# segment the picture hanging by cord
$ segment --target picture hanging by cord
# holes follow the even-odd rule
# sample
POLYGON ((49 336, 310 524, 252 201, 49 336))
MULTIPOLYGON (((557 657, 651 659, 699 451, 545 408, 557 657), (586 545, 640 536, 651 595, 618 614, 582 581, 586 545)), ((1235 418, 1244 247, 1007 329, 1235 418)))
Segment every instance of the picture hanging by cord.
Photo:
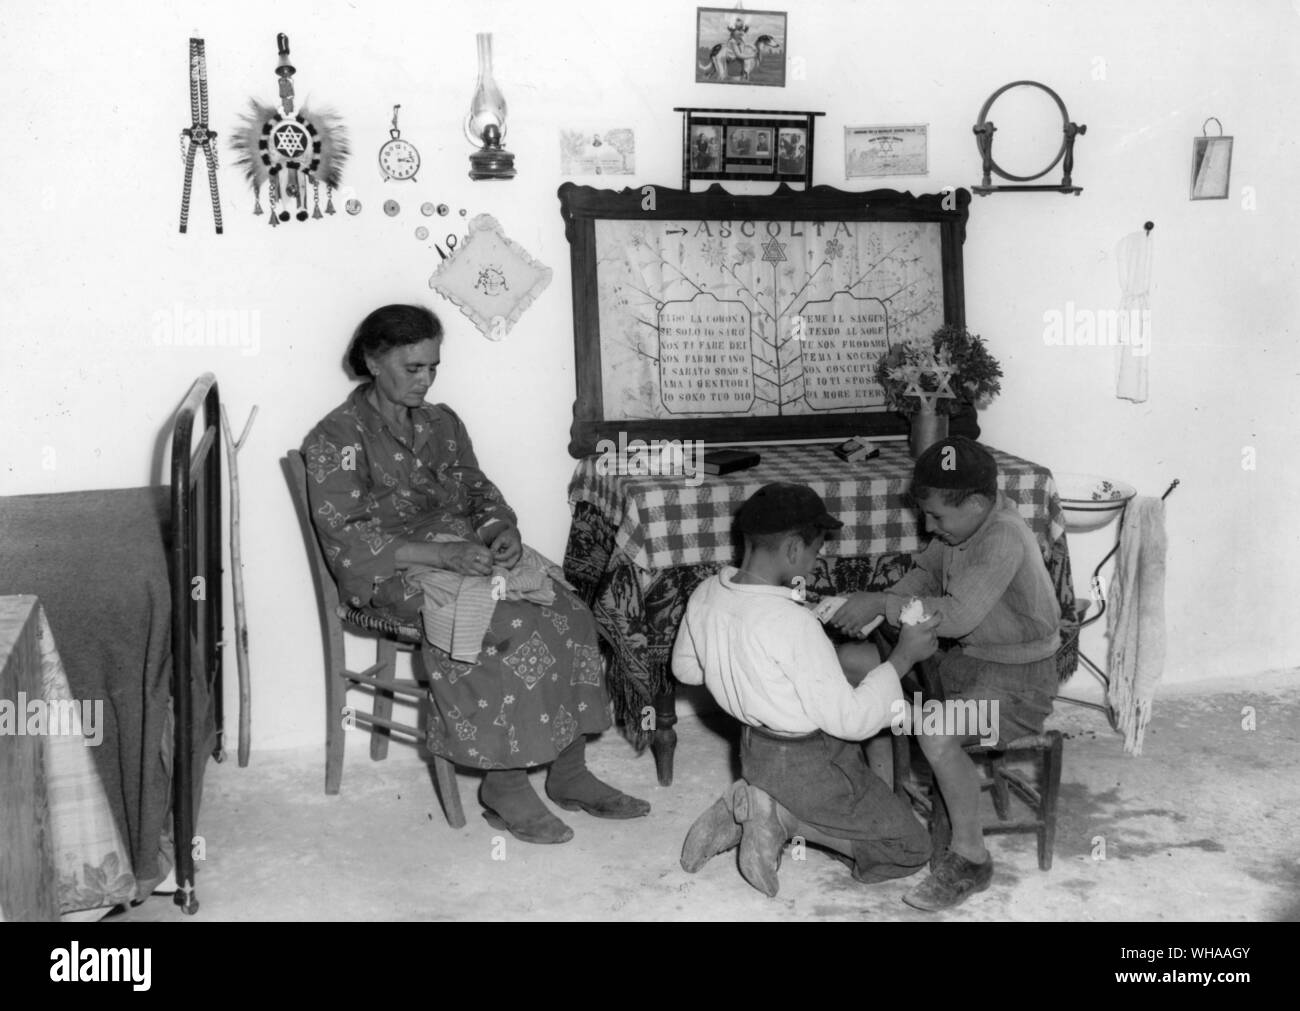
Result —
POLYGON ((301 221, 308 219, 307 186, 312 190, 313 208, 310 217, 321 219, 319 184, 326 184, 326 214, 335 214, 331 195, 340 186, 342 169, 349 153, 347 134, 338 116, 329 110, 316 112, 305 107, 295 114, 293 77, 296 71, 289 59, 289 38, 281 32, 277 37, 279 60, 275 72, 279 79, 280 105, 271 107, 253 98, 239 126, 234 130, 231 144, 255 194, 254 214, 262 215, 261 190, 266 185, 271 226, 290 220, 291 214, 301 221))
POLYGON ((468 237, 453 251, 429 278, 429 286, 458 307, 489 340, 501 340, 513 327, 524 312, 549 284, 552 274, 551 268, 538 262, 520 246, 505 236, 499 223, 490 214, 481 214, 470 220, 468 237))

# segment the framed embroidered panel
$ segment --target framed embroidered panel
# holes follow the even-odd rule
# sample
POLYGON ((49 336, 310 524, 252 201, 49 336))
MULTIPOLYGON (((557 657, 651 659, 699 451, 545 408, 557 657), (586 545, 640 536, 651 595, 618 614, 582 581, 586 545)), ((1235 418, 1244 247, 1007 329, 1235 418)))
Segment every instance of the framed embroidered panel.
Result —
MULTIPOLYGON (((653 186, 611 192, 565 183, 558 192, 571 250, 577 390, 569 451, 575 458, 590 454, 602 438, 701 440, 712 444, 906 434, 906 420, 885 408, 884 394, 872 375, 877 359, 896 341, 926 337, 944 323, 964 324, 962 252, 970 195, 965 189, 920 196, 888 190, 852 193, 823 186, 800 192, 782 186, 771 196, 734 196, 716 185, 699 194, 653 186)), ((962 418, 953 417, 953 432, 963 432, 962 418)))

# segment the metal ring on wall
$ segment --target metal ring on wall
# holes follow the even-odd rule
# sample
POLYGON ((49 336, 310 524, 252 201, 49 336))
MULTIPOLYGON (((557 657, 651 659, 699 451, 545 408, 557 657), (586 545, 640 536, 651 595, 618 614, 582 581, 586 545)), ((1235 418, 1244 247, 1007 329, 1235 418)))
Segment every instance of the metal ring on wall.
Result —
POLYGON ((991 139, 987 156, 989 167, 1002 178, 1019 182, 1029 182, 1043 177, 1060 163, 1068 148, 1068 141, 1064 133, 1069 124, 1068 112, 1062 100, 1052 89, 1038 82, 1025 80, 1008 83, 993 92, 981 108, 975 130, 977 134, 985 124, 987 115, 995 100, 1009 89, 1022 86, 1038 88, 1047 93, 1056 104, 1061 113, 1063 126, 1063 137, 1062 144, 1055 157, 1047 167, 1037 174, 1028 176, 1019 176, 1006 172, 993 160, 991 139))

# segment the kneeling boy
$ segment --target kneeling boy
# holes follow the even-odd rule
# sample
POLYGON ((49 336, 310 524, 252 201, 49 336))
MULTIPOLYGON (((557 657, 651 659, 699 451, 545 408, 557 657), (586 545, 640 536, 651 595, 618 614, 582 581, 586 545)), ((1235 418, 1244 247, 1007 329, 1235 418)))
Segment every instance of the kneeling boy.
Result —
POLYGON ((890 663, 879 664, 875 648, 864 642, 847 643, 837 652, 821 625, 790 588, 797 577, 809 577, 827 533, 841 527, 812 488, 792 484, 768 484, 743 504, 735 522, 745 541, 741 568, 727 567, 700 585, 691 596, 673 652, 673 673, 685 684, 705 684, 721 708, 742 722, 741 779, 691 826, 682 851, 682 867, 693 874, 711 857, 739 844, 740 870, 752 885, 772 897, 778 890, 777 872, 784 844, 796 836, 847 858, 858 881, 876 882, 913 874, 927 862, 931 850, 927 833, 909 809, 865 763, 861 742, 888 725, 903 697, 898 674, 936 651, 938 618, 904 630, 890 663))

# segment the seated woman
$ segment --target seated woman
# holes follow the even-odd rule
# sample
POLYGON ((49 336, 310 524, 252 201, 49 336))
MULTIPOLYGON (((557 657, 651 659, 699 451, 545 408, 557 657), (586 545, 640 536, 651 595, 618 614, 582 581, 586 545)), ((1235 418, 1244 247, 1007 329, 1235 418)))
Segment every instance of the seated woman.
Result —
MULTIPOLYGON (((541 557, 523 547, 514 512, 480 469, 462 420, 447 405, 424 402, 439 367, 443 328, 434 313, 418 305, 389 305, 371 312, 355 331, 346 359, 351 372, 366 381, 313 429, 304 442, 310 503, 323 548, 343 601, 411 622, 420 612, 426 596, 413 573, 491 577, 496 572, 489 598, 480 579, 473 606, 451 603, 460 630, 466 625, 462 609, 476 614, 487 630, 466 663, 448 642, 443 649, 424 638, 423 657, 430 680, 429 749, 457 764, 487 770, 479 793, 489 823, 531 843, 560 843, 572 838, 572 830, 546 807, 530 785, 527 769, 547 765, 546 793, 559 807, 611 819, 647 815, 651 806, 600 781, 585 766, 585 737, 610 727, 594 619, 587 607, 562 583, 552 580, 553 600, 546 605, 496 592, 524 558, 534 565, 541 557)), ((425 613, 426 633, 434 625, 425 613)))

